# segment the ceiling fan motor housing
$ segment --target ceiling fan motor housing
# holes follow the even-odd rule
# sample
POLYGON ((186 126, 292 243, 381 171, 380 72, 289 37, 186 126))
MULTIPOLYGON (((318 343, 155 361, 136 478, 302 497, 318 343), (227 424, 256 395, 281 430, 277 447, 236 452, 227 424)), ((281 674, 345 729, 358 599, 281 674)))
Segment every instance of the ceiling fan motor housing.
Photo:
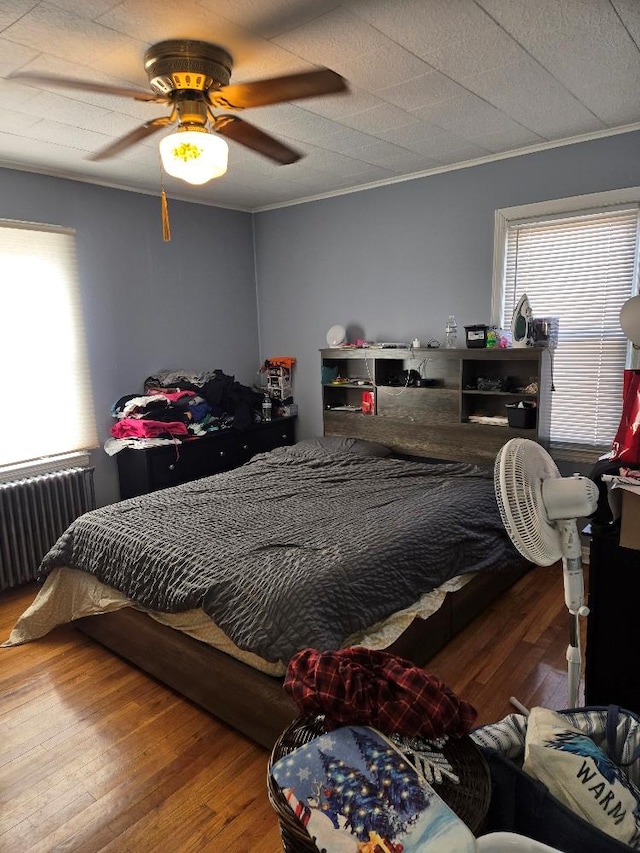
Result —
POLYGON ((216 90, 229 84, 233 62, 229 53, 219 46, 199 41, 174 39, 161 42, 150 47, 145 53, 144 62, 150 85, 155 92, 162 95, 171 95, 177 91, 188 90, 203 92, 210 90, 216 90))

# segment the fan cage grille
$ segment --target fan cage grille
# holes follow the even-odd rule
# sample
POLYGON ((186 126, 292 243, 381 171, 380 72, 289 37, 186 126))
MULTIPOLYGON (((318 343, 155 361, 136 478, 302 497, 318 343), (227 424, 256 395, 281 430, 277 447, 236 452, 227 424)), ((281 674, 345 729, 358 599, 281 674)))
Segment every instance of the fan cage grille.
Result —
POLYGON ((542 481, 550 477, 561 477, 557 467, 547 452, 535 442, 525 439, 513 439, 504 445, 496 459, 494 471, 495 494, 502 520, 515 547, 524 557, 537 565, 546 566, 556 562, 562 557, 561 540, 557 529, 547 518, 542 495, 542 481))

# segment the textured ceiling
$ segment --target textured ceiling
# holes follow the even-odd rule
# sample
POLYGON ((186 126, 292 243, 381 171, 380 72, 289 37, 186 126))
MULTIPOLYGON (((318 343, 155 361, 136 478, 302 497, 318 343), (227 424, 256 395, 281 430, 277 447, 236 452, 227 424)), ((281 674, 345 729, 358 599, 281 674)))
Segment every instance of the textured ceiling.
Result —
POLYGON ((304 154, 300 162, 282 167, 231 141, 228 174, 199 188, 166 177, 168 196, 246 210, 257 210, 520 151, 640 126, 640 0, 355 0, 341 3, 334 0, 69 0, 1 0, 0 5, 0 165, 153 193, 159 192, 158 136, 152 137, 110 159, 93 163, 86 157, 146 121, 168 112, 165 107, 108 95, 38 87, 10 78, 16 72, 46 72, 148 90, 142 55, 151 44, 168 38, 193 38, 221 44, 234 56, 233 83, 327 66, 347 79, 350 93, 246 110, 241 116, 304 154))

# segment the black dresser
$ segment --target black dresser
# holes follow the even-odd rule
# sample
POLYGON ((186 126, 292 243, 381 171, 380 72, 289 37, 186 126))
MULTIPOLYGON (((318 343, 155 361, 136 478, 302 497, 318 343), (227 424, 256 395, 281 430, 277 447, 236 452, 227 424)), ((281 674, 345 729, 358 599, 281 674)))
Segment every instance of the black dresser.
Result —
POLYGON ((280 446, 290 445, 295 442, 294 429, 295 418, 277 418, 271 421, 254 425, 243 430, 227 429, 198 438, 193 438, 176 445, 166 445, 139 450, 127 448, 117 453, 117 459, 121 499, 125 499, 208 476, 240 466, 258 453, 266 452, 280 446))
POLYGON ((591 541, 589 575, 589 601, 590 613, 587 619, 585 682, 585 705, 617 705, 640 714, 640 680, 638 676, 637 657, 640 646, 640 619, 638 615, 638 602, 640 598, 640 551, 619 545, 619 532, 614 525, 609 531, 594 531, 591 541))

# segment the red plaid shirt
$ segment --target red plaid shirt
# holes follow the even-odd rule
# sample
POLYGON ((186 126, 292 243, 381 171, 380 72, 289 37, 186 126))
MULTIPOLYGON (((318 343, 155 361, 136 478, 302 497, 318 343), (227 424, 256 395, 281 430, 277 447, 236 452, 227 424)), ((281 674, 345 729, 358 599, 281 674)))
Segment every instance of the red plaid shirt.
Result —
POLYGON ((408 661, 385 652, 356 647, 332 652, 322 652, 312 649, 302 650, 290 660, 283 685, 303 714, 325 715, 325 726, 328 731, 346 725, 369 725, 386 734, 397 733, 407 736, 421 735, 431 740, 445 736, 460 737, 468 733, 477 715, 475 708, 467 702, 458 698, 445 684, 408 661))

